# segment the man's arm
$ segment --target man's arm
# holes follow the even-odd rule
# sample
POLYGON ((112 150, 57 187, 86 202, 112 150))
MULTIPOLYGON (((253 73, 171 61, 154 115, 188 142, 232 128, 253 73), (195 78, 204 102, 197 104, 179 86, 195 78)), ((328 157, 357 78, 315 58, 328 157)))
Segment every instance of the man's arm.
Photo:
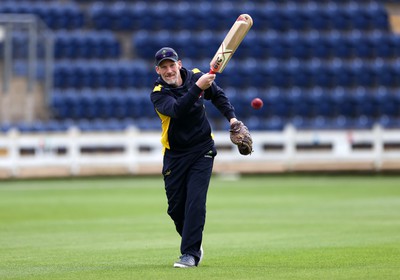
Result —
POLYGON ((159 91, 153 91, 151 94, 151 100, 155 108, 158 112, 162 114, 173 118, 177 118, 189 111, 193 105, 198 99, 202 91, 196 84, 188 92, 188 93, 183 95, 183 96, 176 99, 168 94, 167 92, 163 92, 163 89, 159 91))
POLYGON ((231 124, 232 119, 236 119, 235 111, 233 106, 230 102, 223 89, 219 87, 216 83, 213 83, 210 88, 205 91, 205 99, 210 99, 213 104, 231 124))

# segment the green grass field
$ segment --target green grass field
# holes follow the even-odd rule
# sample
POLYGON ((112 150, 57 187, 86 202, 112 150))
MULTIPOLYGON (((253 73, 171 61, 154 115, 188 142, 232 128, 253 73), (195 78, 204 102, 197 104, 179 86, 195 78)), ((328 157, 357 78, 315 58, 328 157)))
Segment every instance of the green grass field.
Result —
POLYGON ((214 176, 210 186, 204 242, 205 256, 201 267, 190 269, 173 269, 172 265, 179 255, 179 240, 172 222, 166 213, 166 200, 161 177, 154 177, 0 181, 0 279, 221 279, 400 279, 400 176, 304 176, 289 175, 285 176, 248 176, 235 180, 214 176))

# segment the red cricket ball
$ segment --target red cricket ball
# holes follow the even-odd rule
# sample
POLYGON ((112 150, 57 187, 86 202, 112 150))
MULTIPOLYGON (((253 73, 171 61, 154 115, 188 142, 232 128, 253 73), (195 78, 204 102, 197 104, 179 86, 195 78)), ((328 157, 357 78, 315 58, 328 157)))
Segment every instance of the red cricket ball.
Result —
POLYGON ((259 98, 254 98, 251 102, 251 106, 255 109, 257 110, 263 107, 263 101, 259 98))

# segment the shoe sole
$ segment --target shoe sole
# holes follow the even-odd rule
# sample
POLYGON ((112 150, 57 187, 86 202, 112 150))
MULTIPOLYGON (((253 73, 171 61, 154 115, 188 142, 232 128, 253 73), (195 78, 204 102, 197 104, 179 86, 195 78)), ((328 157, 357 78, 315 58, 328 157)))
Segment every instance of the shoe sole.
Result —
POLYGON ((191 266, 179 263, 175 263, 173 267, 176 268, 192 268, 197 266, 191 266))

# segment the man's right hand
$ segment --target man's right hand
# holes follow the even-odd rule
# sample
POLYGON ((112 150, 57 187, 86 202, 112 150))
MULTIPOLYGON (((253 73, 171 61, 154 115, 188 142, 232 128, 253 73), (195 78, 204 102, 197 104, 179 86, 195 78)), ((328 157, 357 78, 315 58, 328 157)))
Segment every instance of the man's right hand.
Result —
POLYGON ((207 74, 203 74, 197 81, 196 84, 199 88, 203 90, 203 91, 210 87, 214 80, 215 80, 216 76, 215 74, 205 73, 207 74))

